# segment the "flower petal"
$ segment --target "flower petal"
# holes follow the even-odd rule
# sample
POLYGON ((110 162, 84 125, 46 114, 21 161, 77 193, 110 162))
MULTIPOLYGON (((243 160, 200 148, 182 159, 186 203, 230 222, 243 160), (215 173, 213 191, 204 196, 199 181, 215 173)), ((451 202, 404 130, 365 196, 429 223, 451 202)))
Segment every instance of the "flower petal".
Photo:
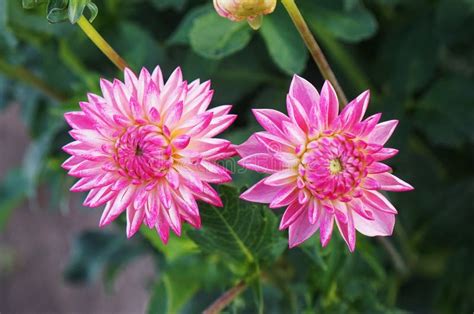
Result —
POLYGON ((380 189, 388 191, 393 191, 398 192, 409 191, 414 189, 411 185, 402 180, 395 176, 389 173, 379 173, 377 174, 371 174, 370 176, 377 181, 380 185, 380 189))
POLYGON ((271 203, 276 195, 281 189, 280 187, 269 186, 264 183, 265 179, 262 179, 257 183, 253 186, 240 195, 240 198, 248 201, 260 203, 271 203))
POLYGON ((313 224, 309 222, 307 215, 301 214, 289 227, 289 247, 292 248, 304 242, 316 232, 320 226, 320 220, 313 224))
POLYGON ((398 124, 398 120, 390 120, 376 125, 374 129, 367 137, 368 142, 371 143, 380 145, 384 145, 386 143, 393 133, 395 129, 398 124))

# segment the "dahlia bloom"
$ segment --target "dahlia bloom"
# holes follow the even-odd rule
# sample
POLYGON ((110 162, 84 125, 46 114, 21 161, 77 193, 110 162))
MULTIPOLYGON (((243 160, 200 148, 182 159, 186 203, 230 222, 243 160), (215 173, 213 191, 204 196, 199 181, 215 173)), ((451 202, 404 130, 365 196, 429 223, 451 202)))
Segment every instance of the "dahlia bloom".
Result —
POLYGON ((222 183, 232 180, 229 172, 215 162, 236 154, 229 141, 213 137, 232 124, 236 116, 228 113, 232 107, 228 105, 207 110, 213 94, 209 81, 201 83, 198 79, 189 84, 183 80, 180 68, 176 69, 165 83, 160 68, 156 67, 152 74, 143 68, 138 78, 131 70, 126 69, 124 83, 118 80, 112 82, 102 79, 100 83, 103 96, 88 94, 88 102, 80 102, 81 111, 65 113, 65 119, 72 128, 70 135, 76 140, 62 148, 72 156, 62 164, 70 175, 81 179, 70 189, 79 192, 89 191, 84 206, 95 207, 106 204, 100 222, 100 226, 107 225, 125 211, 127 219, 127 237, 133 236, 144 222, 149 228, 155 228, 163 241, 167 242, 170 228, 180 236, 182 222, 186 221, 197 228, 201 225, 197 199, 218 206, 223 206, 219 196, 209 183, 222 183))
POLYGON ((223 17, 237 22, 246 19, 252 28, 258 29, 261 25, 262 16, 269 14, 273 12, 276 6, 277 0, 213 0, 214 6, 219 15, 223 17))
POLYGON ((394 228, 396 209, 379 191, 406 191, 414 189, 410 185, 391 174, 391 168, 381 162, 395 155, 397 150, 383 147, 393 132, 398 122, 394 120, 378 123, 382 114, 375 114, 362 121, 369 102, 369 90, 363 93, 350 103, 338 115, 338 101, 335 91, 329 82, 325 82, 320 94, 312 85, 301 77, 294 76, 287 99, 288 116, 272 109, 262 109, 253 111, 257 120, 266 131, 255 133, 244 143, 235 148, 242 158, 239 162, 242 167, 271 175, 259 182, 242 194, 241 198, 252 202, 269 203, 271 208, 287 207, 281 220, 280 230, 289 228, 289 246, 293 247, 302 243, 319 229, 322 246, 328 245, 335 222, 350 251, 354 251, 356 240, 355 229, 367 236, 390 236, 394 228))

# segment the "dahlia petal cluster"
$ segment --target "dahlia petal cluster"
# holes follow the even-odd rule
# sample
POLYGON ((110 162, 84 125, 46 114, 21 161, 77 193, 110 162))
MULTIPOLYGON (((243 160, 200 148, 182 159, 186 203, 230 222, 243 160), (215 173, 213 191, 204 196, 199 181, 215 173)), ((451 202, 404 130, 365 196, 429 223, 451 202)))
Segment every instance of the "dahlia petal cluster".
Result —
POLYGON ((380 191, 404 191, 413 190, 412 186, 391 174, 391 168, 382 162, 398 153, 396 149, 384 147, 399 122, 395 120, 379 123, 382 114, 376 114, 363 120, 369 101, 370 95, 369 90, 363 93, 351 102, 339 113, 339 103, 335 92, 330 83, 326 80, 320 95, 313 85, 299 76, 294 76, 287 98, 287 106, 288 116, 272 109, 259 109, 253 111, 257 120, 265 130, 254 134, 244 143, 235 148, 242 158, 238 163, 243 167, 269 175, 242 194, 241 198, 249 201, 269 204, 270 208, 287 207, 281 220, 280 229, 289 229, 289 246, 294 247, 305 241, 319 229, 322 246, 328 245, 335 223, 351 252, 355 249, 356 231, 368 236, 387 236, 392 234, 395 222, 396 209, 380 191))
POLYGON ((214 0, 213 2, 216 10, 219 15, 230 20, 238 22, 246 19, 249 23, 254 29, 258 29, 261 24, 261 20, 262 16, 272 13, 275 9, 277 1, 275 0, 214 0))
POLYGON ((230 142, 223 139, 213 138, 232 124, 236 116, 229 113, 231 106, 222 106, 207 110, 213 95, 209 81, 201 83, 198 79, 189 84, 183 78, 180 68, 176 69, 165 83, 160 68, 156 67, 152 74, 143 68, 138 77, 129 68, 124 71, 124 82, 117 80, 110 82, 104 79, 100 81, 102 96, 88 94, 88 101, 80 103, 81 111, 65 113, 65 118, 72 129, 69 134, 76 140, 62 148, 72 156, 64 162, 63 166, 71 176, 81 178, 70 190, 80 192, 89 191, 83 205, 91 207, 106 205, 99 223, 104 227, 126 211, 128 237, 133 236, 143 223, 151 228, 155 228, 163 241, 167 242, 170 228, 179 236, 184 220, 198 229, 201 224, 197 199, 218 206, 222 206, 221 198, 209 184, 232 181, 228 170, 218 165, 217 161, 230 157, 236 153, 230 142))

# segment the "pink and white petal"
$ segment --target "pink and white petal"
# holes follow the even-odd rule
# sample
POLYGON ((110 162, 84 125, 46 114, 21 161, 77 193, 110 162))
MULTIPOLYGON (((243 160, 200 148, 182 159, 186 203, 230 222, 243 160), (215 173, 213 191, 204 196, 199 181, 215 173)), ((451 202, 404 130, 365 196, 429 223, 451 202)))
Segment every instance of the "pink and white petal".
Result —
POLYGON ((162 72, 160 66, 156 66, 151 75, 151 79, 156 85, 161 91, 164 86, 164 81, 162 72))
POLYGON ((334 214, 325 209, 321 211, 320 224, 320 237, 321 243, 323 247, 327 246, 331 238, 334 222, 334 214))
POLYGON ((325 123, 324 126, 327 127, 331 126, 338 114, 339 106, 337 95, 333 87, 329 81, 325 81, 321 90, 319 108, 320 106, 320 113, 323 118, 325 123))
POLYGON ((181 233, 182 228, 180 215, 178 211, 178 209, 174 201, 172 201, 171 204, 170 208, 168 210, 168 214, 170 219, 169 221, 171 229, 180 237, 181 233))
MULTIPOLYGON (((157 94, 159 94, 160 88, 156 84, 152 82, 151 76, 148 70, 144 67, 140 71, 138 79, 138 83, 135 88, 136 88, 136 97, 139 103, 143 105, 144 107, 144 111, 148 111, 152 107, 147 105, 147 100, 146 102, 148 91, 149 93, 150 85, 153 84, 157 90, 157 94)), ((149 101, 148 104, 150 104, 149 101)))
POLYGON ((145 87, 142 104, 144 107, 144 111, 148 113, 149 116, 152 121, 157 122, 156 120, 161 119, 160 114, 159 100, 160 92, 157 86, 154 82, 150 82, 145 87))
POLYGON ((365 235, 370 237, 377 236, 388 236, 392 235, 395 223, 395 215, 391 213, 384 212, 375 210, 373 213, 373 220, 368 220, 362 217, 358 213, 354 213, 353 217, 354 223, 356 230, 365 235))
POLYGON ((125 68, 124 71, 124 83, 129 92, 134 95, 137 96, 137 92, 136 88, 138 85, 139 84, 137 76, 136 76, 130 68, 125 68))
POLYGON ((398 120, 390 120, 385 122, 377 124, 374 129, 367 137, 367 141, 374 144, 383 145, 386 143, 393 133, 395 129, 398 124, 398 120))
POLYGON ((249 169, 258 172, 272 174, 279 171, 283 170, 285 168, 283 162, 274 158, 273 156, 269 154, 258 153, 246 157, 238 161, 238 163, 241 167, 249 169))
POLYGON ((367 109, 370 97, 370 92, 371 91, 367 90, 360 95, 355 99, 348 104, 342 111, 339 117, 343 129, 349 130, 355 125, 362 121, 362 119, 367 109))
POLYGON ((308 219, 311 224, 313 224, 317 222, 320 218, 323 210, 321 203, 315 198, 311 199, 310 199, 308 203, 308 219))
POLYGON ((281 138, 267 132, 257 132, 256 135, 256 139, 267 148, 267 152, 281 152, 294 153, 295 151, 295 146, 289 142, 286 138, 281 138))
POLYGON ((290 122, 283 122, 283 128, 284 138, 287 138, 289 142, 295 146, 306 144, 307 138, 306 133, 303 132, 299 127, 299 126, 290 122))
POLYGON ((226 115, 219 117, 214 116, 211 122, 208 127, 199 134, 199 136, 206 137, 213 137, 221 133, 225 130, 236 120, 237 116, 232 114, 230 115, 226 115))
POLYGON ((309 222, 307 215, 301 214, 289 227, 289 247, 292 248, 299 245, 305 241, 310 237, 317 231, 320 226, 320 220, 313 224, 309 222))
POLYGON ((371 133, 380 120, 382 115, 380 112, 369 117, 365 120, 353 126, 352 132, 353 134, 358 136, 364 138, 371 133))
POLYGON ((77 129, 94 129, 95 127, 95 122, 91 119, 83 112, 79 111, 74 111, 76 112, 68 112, 64 114, 64 117, 66 121, 72 128, 77 129))
POLYGON ((116 110, 121 113, 121 114, 131 120, 132 116, 131 110, 129 105, 131 97, 131 94, 122 82, 116 79, 115 79, 113 83, 113 101, 112 103, 116 110))
POLYGON ((272 109, 253 109, 252 111, 257 120, 262 127, 267 131, 272 134, 280 137, 285 138, 284 132, 283 131, 283 127, 282 123, 291 121, 287 116, 280 112, 272 109))
POLYGON ((389 213, 395 214, 398 212, 395 208, 386 197, 381 194, 380 192, 374 191, 365 190, 363 193, 361 200, 365 205, 377 210, 389 213))
POLYGON ((394 156, 398 153, 398 151, 397 149, 389 148, 381 148, 377 153, 371 154, 371 157, 376 161, 381 161, 386 160, 394 156))
POLYGON ((266 185, 275 186, 282 186, 290 184, 292 184, 296 185, 296 180, 298 176, 298 173, 296 169, 287 169, 275 173, 264 179, 266 185))
POLYGON ((375 174, 387 172, 391 171, 392 169, 391 167, 385 164, 378 162, 374 162, 367 167, 368 174, 375 174))
POLYGON ((172 110, 168 110, 163 118, 163 122, 170 130, 174 129, 177 123, 178 123, 182 116, 183 112, 183 106, 184 106, 182 101, 177 102, 179 103, 174 104, 172 110))
POLYGON ((186 134, 192 137, 198 135, 208 127, 212 121, 213 117, 213 113, 205 112, 200 114, 199 114, 188 119, 183 119, 183 122, 179 125, 173 131, 173 135, 177 135, 186 134))
POLYGON ((160 237, 164 244, 168 244, 167 243, 169 239, 169 228, 170 230, 169 219, 167 213, 163 208, 160 208, 158 212, 158 219, 156 224, 155 227, 160 237))
MULTIPOLYGON (((214 155, 224 151, 227 151, 231 144, 228 140, 217 138, 192 138, 186 150, 197 152, 201 157, 205 159, 209 157, 213 157, 214 155)), ((185 151, 182 152, 185 153, 185 151)))
POLYGON ((271 203, 276 195, 281 189, 280 187, 269 186, 264 183, 265 179, 262 179, 257 183, 240 195, 240 198, 251 202, 264 203, 271 203))
POLYGON ((309 119, 308 115, 303 106, 299 102, 299 101, 289 94, 287 96, 287 109, 289 116, 293 123, 298 125, 301 130, 307 133, 308 132, 310 123, 309 124, 309 119))
POLYGON ((335 206, 337 207, 336 212, 339 211, 343 212, 345 215, 345 219, 340 219, 336 213, 336 223, 341 234, 349 248, 350 251, 353 252, 355 248, 356 240, 356 236, 352 211, 347 209, 346 205, 343 203, 339 203, 335 206))
POLYGON ((373 220, 373 211, 372 207, 368 206, 358 198, 354 198, 349 202, 347 204, 348 208, 359 215, 360 216, 368 220, 373 220))
POLYGON ((133 197, 135 193, 135 188, 132 186, 128 186, 130 187, 124 189, 117 194, 116 198, 112 200, 107 203, 100 219, 99 226, 102 227, 108 224, 114 220, 130 205, 133 200, 133 197))
POLYGON ((223 205, 222 201, 219 196, 217 192, 207 183, 206 182, 202 182, 203 188, 201 191, 197 192, 196 193, 193 189, 192 192, 196 198, 208 203, 217 207, 222 207, 223 205))
POLYGON ((126 230, 127 238, 131 238, 139 229, 143 221, 144 215, 145 217, 145 211, 142 209, 136 209, 132 206, 127 207, 127 225, 126 230))
POLYGON ((281 219, 279 230, 283 230, 287 228, 297 220, 301 215, 305 216, 306 221, 307 219, 306 215, 302 215, 307 211, 307 204, 301 204, 296 201, 290 204, 289 205, 286 209, 281 219))
POLYGON ((269 206, 271 208, 277 208, 286 206, 295 201, 298 196, 298 191, 296 185, 288 185, 280 190, 275 196, 269 206))
POLYGON ((407 191, 413 190, 414 188, 409 184, 395 176, 389 173, 380 173, 376 174, 371 174, 370 176, 377 181, 380 185, 380 189, 388 191, 402 192, 407 191))
POLYGON ((290 87, 289 94, 299 101, 300 104, 304 107, 306 112, 308 115, 312 112, 310 108, 319 107, 320 96, 316 88, 309 82, 303 78, 297 75, 294 75, 290 87))

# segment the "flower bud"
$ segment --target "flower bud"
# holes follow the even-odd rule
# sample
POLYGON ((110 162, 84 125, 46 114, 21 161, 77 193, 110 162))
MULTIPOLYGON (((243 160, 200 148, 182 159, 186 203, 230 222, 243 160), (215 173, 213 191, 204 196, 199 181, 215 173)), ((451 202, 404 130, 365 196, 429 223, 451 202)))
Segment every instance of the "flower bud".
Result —
POLYGON ((262 16, 269 14, 273 12, 276 6, 276 0, 214 0, 214 6, 219 15, 233 21, 241 21, 246 19, 252 28, 257 29, 261 26, 262 16))

